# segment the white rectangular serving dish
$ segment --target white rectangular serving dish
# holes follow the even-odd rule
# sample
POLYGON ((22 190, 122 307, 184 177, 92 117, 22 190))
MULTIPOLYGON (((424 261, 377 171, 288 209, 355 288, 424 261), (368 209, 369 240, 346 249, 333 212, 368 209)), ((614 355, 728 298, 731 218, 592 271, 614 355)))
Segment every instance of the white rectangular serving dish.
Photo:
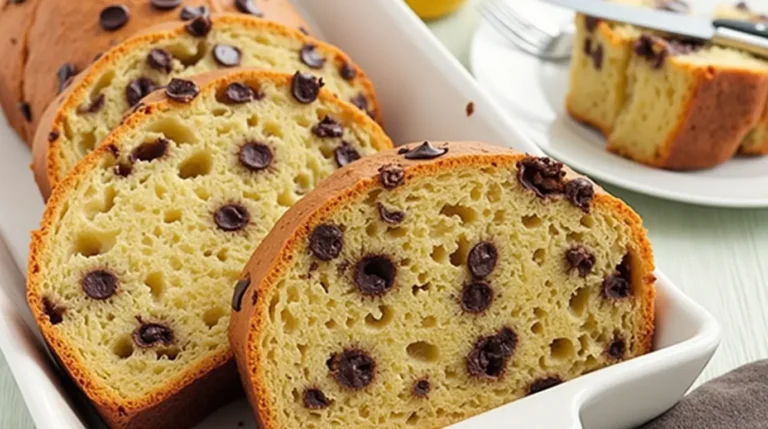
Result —
MULTIPOLYGON (((397 143, 422 140, 479 140, 508 146, 534 154, 542 154, 537 148, 521 136, 490 99, 480 91, 472 78, 400 0, 294 0, 314 25, 314 31, 345 50, 364 68, 376 85, 383 106, 386 129, 397 143), (469 102, 474 103, 474 114, 468 117, 465 108, 469 102)), ((719 341, 719 327, 712 317, 680 292, 661 273, 657 273, 657 333, 654 353, 588 375, 474 418, 454 426, 463 429, 525 428, 628 428, 654 417, 673 405, 692 384, 713 353, 719 341)), ((0 123, 0 231, 7 247, 0 242, 0 346, 17 381, 34 422, 40 428, 68 428, 103 427, 90 406, 55 367, 45 351, 24 299, 24 278, 30 229, 37 228, 43 206, 29 170, 30 153, 4 121, 0 123)), ((255 427, 245 400, 241 400, 214 413, 198 428, 255 427)))

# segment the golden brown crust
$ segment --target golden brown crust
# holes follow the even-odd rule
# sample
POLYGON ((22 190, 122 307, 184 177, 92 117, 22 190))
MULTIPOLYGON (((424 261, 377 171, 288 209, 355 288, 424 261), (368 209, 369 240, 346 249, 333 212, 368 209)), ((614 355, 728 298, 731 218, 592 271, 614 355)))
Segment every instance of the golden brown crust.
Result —
MULTIPOLYGON (((47 250, 46 237, 54 231, 61 211, 66 209, 72 190, 77 188, 85 176, 100 164, 103 158, 113 156, 110 146, 121 147, 120 140, 124 133, 146 121, 153 112, 172 109, 179 104, 167 99, 160 89, 144 98, 144 106, 129 116, 93 151, 77 164, 52 192, 44 212, 40 230, 32 232, 28 266, 27 299, 33 315, 53 354, 58 357, 75 381, 96 406, 110 426, 122 428, 185 427, 207 414, 226 400, 227 392, 237 389, 237 377, 231 360, 232 354, 228 351, 218 354, 169 380, 166 386, 171 386, 150 396, 130 401, 117 397, 115 393, 93 380, 74 349, 59 336, 44 311, 43 299, 38 290, 42 275, 41 270, 47 250), (168 426, 156 426, 161 423, 168 426)), ((217 71, 193 77, 202 92, 219 89, 234 81, 252 83, 268 80, 281 87, 289 86, 292 75, 263 70, 247 69, 217 71)), ((341 100, 324 88, 317 99, 324 104, 336 104, 345 113, 339 119, 356 123, 372 136, 372 141, 379 144, 378 150, 392 148, 392 143, 377 124, 369 119, 365 113, 341 100)))
MULTIPOLYGON (((59 171, 57 151, 58 139, 50 142, 48 138, 51 130, 60 130, 65 111, 76 109, 82 96, 97 79, 103 71, 111 67, 112 63, 141 45, 154 44, 161 40, 174 38, 186 32, 185 23, 167 22, 135 36, 112 48, 86 70, 82 72, 57 100, 48 107, 41 120, 33 141, 33 156, 32 167, 36 181, 43 197, 47 199, 56 183, 61 179, 59 171)), ((214 25, 240 25, 252 31, 269 31, 305 42, 310 42, 332 53, 336 64, 346 63, 356 67, 356 80, 364 89, 374 116, 377 121, 381 122, 381 109, 372 84, 368 79, 363 70, 356 66, 349 57, 337 48, 280 24, 240 14, 221 14, 212 17, 214 25)))
MULTIPOLYGON (((395 150, 384 152, 361 160, 336 172, 321 186, 294 205, 278 222, 259 247, 243 271, 243 276, 250 276, 251 284, 246 296, 255 293, 265 295, 291 263, 292 250, 303 244, 313 227, 329 216, 344 203, 376 187, 381 187, 378 170, 383 165, 397 163, 404 169, 406 182, 415 177, 428 175, 457 166, 480 165, 508 166, 527 156, 501 147, 475 142, 451 142, 447 155, 431 160, 407 160, 395 150)), ((265 321, 269 303, 264 300, 243 299, 241 311, 232 313, 230 324, 230 340, 247 396, 260 427, 270 429, 279 427, 272 410, 269 405, 267 392, 260 390, 263 385, 263 373, 255 361, 259 345, 256 336, 265 321)), ((651 350, 654 327, 654 300, 655 296, 652 251, 638 215, 624 203, 596 186, 593 207, 601 206, 620 214, 631 229, 638 249, 634 249, 643 264, 641 268, 644 294, 643 299, 644 324, 640 332, 640 346, 643 353, 651 350)), ((568 178, 581 177, 568 168, 568 178)))

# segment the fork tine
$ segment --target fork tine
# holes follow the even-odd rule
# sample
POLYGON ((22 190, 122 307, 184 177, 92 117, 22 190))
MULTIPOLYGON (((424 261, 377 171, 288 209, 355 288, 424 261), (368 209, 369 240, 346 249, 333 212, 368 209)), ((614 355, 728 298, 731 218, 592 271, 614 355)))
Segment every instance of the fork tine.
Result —
POLYGON ((546 47, 538 40, 533 40, 530 38, 525 36, 521 31, 499 17, 490 9, 483 5, 480 8, 481 13, 491 25, 492 25, 504 36, 515 44, 527 51, 536 55, 541 54, 541 51, 546 47))
POLYGON ((503 11, 499 9, 499 5, 492 1, 485 4, 487 5, 486 9, 493 15, 495 19, 502 23, 508 29, 507 31, 513 32, 517 37, 525 40, 541 49, 551 41, 552 37, 548 36, 543 36, 539 33, 530 31, 523 25, 519 21, 509 18, 503 11))
POLYGON ((539 36, 549 39, 556 37, 556 34, 552 34, 518 12, 504 0, 492 0, 491 2, 499 13, 506 18, 514 22, 539 36))

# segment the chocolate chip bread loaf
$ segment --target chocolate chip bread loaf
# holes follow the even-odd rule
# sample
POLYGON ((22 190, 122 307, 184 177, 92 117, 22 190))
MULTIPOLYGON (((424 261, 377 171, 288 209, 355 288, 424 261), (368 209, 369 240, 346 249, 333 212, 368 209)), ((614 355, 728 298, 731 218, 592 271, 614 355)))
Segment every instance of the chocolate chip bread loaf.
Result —
POLYGON ((230 338, 246 391, 261 428, 437 428, 450 424, 597 369, 650 351, 654 324, 653 258, 640 219, 629 207, 551 159, 532 157, 482 143, 420 143, 370 157, 339 171, 287 212, 259 247, 241 277, 234 294, 230 338))
POLYGON ((380 113, 372 85, 361 70, 344 54, 336 48, 282 25, 249 16, 225 14, 211 18, 199 17, 187 23, 172 23, 131 38, 109 51, 82 74, 47 112, 38 130, 33 148, 35 177, 43 195, 47 196, 51 188, 119 122, 124 112, 140 103, 140 98, 155 88, 167 84, 174 76, 189 76, 206 71, 240 66, 265 68, 292 73, 298 69, 321 77, 325 86, 345 100, 350 100, 373 117, 380 118, 380 113))
POLYGON ((37 125, 46 107, 76 73, 85 69, 97 56, 131 35, 163 22, 188 20, 195 15, 223 12, 244 13, 280 22, 294 28, 307 26, 287 0, 122 0, 118 2, 111 0, 74 1, 70 0, 4 0, 0 17, 0 26, 3 30, 0 42, 0 53, 7 63, 0 73, 0 99, 10 98, 3 106, 12 123, 24 138, 31 142, 37 125), (17 42, 11 45, 11 39, 17 42))
POLYGON ((233 287, 250 255, 283 212, 337 168, 392 145, 375 122, 354 106, 340 101, 312 75, 246 70, 197 77, 193 80, 176 79, 149 97, 56 187, 47 205, 40 231, 33 232, 26 297, 48 345, 112 428, 180 428, 189 426, 240 391, 226 335, 233 287))

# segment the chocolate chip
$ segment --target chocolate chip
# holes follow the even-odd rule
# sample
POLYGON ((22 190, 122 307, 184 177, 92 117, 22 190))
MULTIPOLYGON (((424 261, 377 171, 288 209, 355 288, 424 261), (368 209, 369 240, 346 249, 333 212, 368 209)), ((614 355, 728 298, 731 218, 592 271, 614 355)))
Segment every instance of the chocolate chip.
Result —
POLYGON ((476 278, 485 278, 493 271, 496 265, 498 256, 497 250, 493 244, 487 241, 483 241, 475 245, 470 251, 467 259, 467 263, 470 273, 476 278))
POLYGON ((438 148, 434 146, 428 141, 424 141, 423 143, 405 153, 404 158, 411 160, 424 160, 433 159, 442 156, 448 152, 448 148, 438 148))
POLYGON ((118 163, 120 164, 115 165, 113 170, 115 174, 121 177, 126 177, 130 175, 132 171, 132 164, 122 163, 118 163))
POLYGON ((58 131, 54 130, 50 132, 49 131, 48 140, 49 142, 53 142, 53 141, 57 140, 60 135, 60 134, 58 131))
POLYGON ((405 176, 404 170, 399 165, 391 164, 386 164, 378 169, 380 180, 383 186, 388 189, 391 189, 396 187, 403 183, 405 176))
POLYGON ((76 109, 78 113, 95 113, 99 111, 103 107, 105 102, 105 98, 104 94, 100 94, 88 105, 80 106, 76 109))
POLYGON ((632 292, 631 287, 631 266, 630 255, 626 254, 623 258, 620 264, 616 266, 614 273, 603 280, 602 291, 604 297, 614 299, 621 299, 630 296, 632 292))
POLYGON ((302 34, 306 35, 310 35, 309 31, 304 27, 303 26, 299 26, 298 29, 302 34))
POLYGON ((120 152, 118 148, 115 144, 110 144, 106 146, 108 147, 107 148, 112 155, 115 159, 119 158, 120 152))
POLYGON ((613 359, 622 359, 626 352, 626 344, 624 339, 619 337, 615 337, 609 345, 606 351, 609 357, 613 359))
POLYGON ((185 27, 188 33, 196 37, 202 37, 208 34, 212 27, 212 23, 210 19, 207 15, 200 15, 195 18, 189 23, 185 27))
POLYGON ((374 380, 376 369, 376 364, 372 357, 364 351, 357 349, 349 349, 340 354, 335 354, 326 362, 335 380, 343 387, 355 390, 361 389, 369 385, 374 380))
POLYGON ((545 377, 534 381, 529 385, 528 390, 528 396, 548 389, 562 383, 562 380, 558 377, 545 377))
POLYGON ((174 334, 172 330, 163 324, 155 323, 145 323, 141 322, 141 325, 134 331, 132 336, 134 341, 139 347, 148 348, 156 345, 161 342, 164 345, 169 345, 173 343, 174 339, 174 334))
POLYGON ((355 68, 346 62, 344 62, 339 69, 339 73, 341 77, 345 80, 349 81, 353 80, 356 76, 357 72, 355 68))
POLYGON ((329 261, 339 256, 343 247, 343 233, 337 226, 329 224, 323 224, 316 227, 311 234, 309 241, 309 248, 313 255, 319 259, 325 261, 329 261))
POLYGON ((209 9, 205 6, 194 7, 186 6, 181 9, 180 15, 180 20, 186 21, 194 19, 202 16, 206 17, 210 15, 209 9))
POLYGON ((163 156, 164 156, 167 151, 170 142, 164 138, 158 138, 157 140, 143 143, 134 149, 131 153, 130 160, 134 163, 138 161, 150 162, 163 156))
POLYGON ((465 112, 467 117, 471 117, 473 114, 475 110, 475 106, 473 102, 469 102, 465 107, 465 112))
POLYGON ((460 303, 462 308, 465 312, 476 314, 484 312, 491 304, 493 297, 493 292, 490 286, 485 283, 479 282, 474 282, 463 287, 460 303))
POLYGON ((593 32, 601 21, 599 18, 597 18, 590 16, 586 16, 585 18, 585 22, 586 28, 589 32, 593 32))
POLYGON ((602 66, 603 58, 603 48, 601 44, 597 44, 597 46, 592 52, 591 56, 595 69, 600 70, 602 66))
POLYGON ((63 316, 65 309, 56 305, 47 298, 45 296, 42 300, 43 306, 43 312, 48 316, 49 320, 52 325, 57 325, 63 321, 63 316))
POLYGON ((310 409, 322 409, 326 408, 330 405, 330 401, 320 389, 316 388, 305 389, 302 395, 302 399, 304 407, 310 409))
POLYGON ((518 171, 517 177, 521 185, 528 189, 533 191, 538 197, 543 198, 549 195, 561 193, 563 189, 563 179, 566 173, 563 169, 563 164, 546 157, 529 157, 522 160, 517 163, 518 171))
POLYGON ((639 37, 634 46, 634 52, 639 56, 648 60, 652 65, 652 69, 659 69, 662 65, 668 53, 663 41, 664 40, 659 39, 654 36, 644 34, 639 37))
POLYGON ((590 55, 591 57, 591 39, 588 37, 586 37, 584 43, 583 50, 586 55, 590 55))
POLYGON ((129 9, 124 5, 112 5, 103 9, 100 14, 99 19, 100 26, 107 31, 114 31, 120 29, 128 22, 130 15, 129 9))
POLYGON ((578 178, 565 183, 564 192, 567 199, 573 205, 587 213, 589 213, 591 206, 591 202, 594 196, 594 191, 592 183, 588 180, 583 178, 578 178))
POLYGON ((156 89, 157 87, 156 83, 151 79, 144 77, 140 77, 130 82, 126 89, 126 99, 129 106, 134 106, 138 104, 141 99, 156 89))
POLYGON ((240 104, 252 101, 253 100, 259 98, 257 91, 245 84, 240 82, 233 82, 228 85, 225 90, 221 101, 227 104, 240 104))
POLYGON ((369 106, 368 100, 364 94, 363 93, 359 93, 351 99, 350 100, 350 101, 353 105, 366 112, 368 112, 368 104, 369 106))
POLYGON ((393 287, 396 275, 396 268, 392 261, 389 257, 382 255, 367 255, 355 264, 354 275, 354 282, 362 294, 368 296, 380 296, 386 293, 393 287))
POLYGON ((568 272, 577 269, 580 277, 586 277, 591 271, 596 261, 595 255, 583 246, 577 246, 571 248, 566 251, 565 256, 566 262, 568 266, 568 272))
POLYGON ((475 377, 491 379, 496 379, 504 373, 507 361, 515 349, 517 342, 517 336, 510 328, 504 327, 496 334, 480 338, 476 343, 472 351, 468 354, 466 362, 468 372, 471 376, 475 377))
POLYGON ((235 4, 237 8, 240 12, 252 15, 258 17, 263 17, 264 15, 262 11, 258 8, 252 0, 235 0, 235 4))
POLYGON ((735 4, 735 8, 739 10, 746 11, 750 11, 750 9, 748 5, 745 1, 740 1, 735 4))
POLYGON ((326 60, 321 54, 317 52, 315 44, 308 43, 303 46, 300 51, 300 58, 303 63, 309 67, 315 69, 320 69, 323 67, 326 60))
POLYGON ((184 103, 189 103, 199 94, 200 90, 195 82, 188 80, 173 78, 167 86, 166 85, 165 92, 166 96, 176 101, 184 103))
POLYGON ((31 122, 32 118, 31 108, 28 102, 23 101, 18 103, 18 107, 25 120, 28 122, 31 122))
POLYGON ((257 171, 265 169, 270 166, 273 159, 273 155, 269 147, 264 144, 256 142, 247 142, 242 145, 239 151, 238 158, 239 162, 246 168, 251 171, 257 171))
POLYGON ((431 386, 429 380, 425 379, 420 379, 415 382, 412 389, 412 393, 414 397, 419 398, 426 398, 430 392, 431 386))
POLYGON ((256 290, 254 290, 252 294, 252 305, 255 306, 258 300, 258 291, 256 290))
POLYGON ((329 138, 339 137, 343 135, 343 127, 335 120, 326 114, 325 116, 317 125, 313 126, 312 131, 317 137, 324 138, 329 138))
POLYGON ((169 10, 173 9, 177 7, 181 4, 182 0, 151 0, 151 5, 155 8, 159 10, 169 10))
POLYGON ((231 305, 233 310, 239 312, 241 309, 242 300, 251 282, 250 277, 246 277, 237 281, 234 291, 231 305))
POLYGON ((116 293, 118 284, 118 280, 116 276, 110 272, 105 270, 96 270, 88 273, 81 279, 81 285, 82 289, 87 296, 96 300, 106 300, 116 293))
POLYGON ((292 79, 291 89, 293 97, 299 102, 303 104, 309 104, 316 100, 319 95, 321 89, 324 85, 322 78, 319 79, 312 75, 307 73, 296 72, 292 79))
POLYGON ((213 217, 215 223, 221 230, 229 232, 243 229, 248 225, 250 218, 248 210, 240 204, 227 204, 217 209, 213 217))
POLYGON ((213 49, 213 56, 216 62, 220 65, 226 67, 235 67, 240 65, 241 59, 241 51, 236 47, 224 44, 216 44, 213 49))
POLYGON ((172 61, 173 57, 168 51, 158 48, 153 48, 147 56, 147 62, 151 68, 169 73, 172 69, 173 64, 172 61))
POLYGON ((334 158, 338 167, 342 167, 355 161, 359 160, 361 157, 355 148, 346 142, 341 142, 343 143, 334 150, 334 158))
POLYGON ((401 211, 393 210, 388 210, 380 201, 377 205, 377 209, 381 220, 389 224, 395 225, 399 224, 403 221, 405 217, 405 213, 401 211))
POLYGON ((69 63, 65 63, 57 69, 58 87, 58 93, 61 93, 69 84, 76 73, 74 64, 69 63))

